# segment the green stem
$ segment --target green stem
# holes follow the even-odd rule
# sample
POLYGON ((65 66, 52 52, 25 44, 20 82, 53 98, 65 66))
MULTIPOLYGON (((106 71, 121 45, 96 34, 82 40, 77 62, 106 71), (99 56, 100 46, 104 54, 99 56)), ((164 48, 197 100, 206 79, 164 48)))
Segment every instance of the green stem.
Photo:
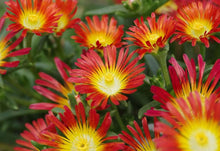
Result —
MULTIPOLYGON (((26 37, 24 41, 24 48, 31 48, 32 41, 33 33, 27 33, 26 37)), ((31 51, 28 55, 29 62, 32 63, 33 62, 32 58, 32 54, 31 51)))
POLYGON ((121 129, 121 130, 125 130, 126 129, 124 124, 119 113, 117 106, 114 104, 112 104, 112 108, 113 108, 115 112, 114 115, 121 129))
POLYGON ((58 55, 60 59, 64 59, 64 55, 61 42, 62 42, 62 38, 60 35, 59 37, 55 37, 56 43, 56 50, 55 53, 57 57, 58 55))
MULTIPOLYGON (((24 41, 24 48, 31 48, 32 46, 32 39, 34 34, 32 33, 27 33, 26 37, 24 41)), ((34 61, 32 57, 32 51, 30 51, 28 55, 28 59, 30 64, 32 67, 31 69, 33 74, 35 75, 33 76, 37 76, 37 71, 35 67, 34 61)))
POLYGON ((205 58, 206 52, 206 48, 204 44, 200 42, 197 43, 199 47, 199 54, 201 54, 204 60, 205 58))
POLYGON ((153 54, 153 55, 158 62, 161 68, 165 83, 167 89, 169 89, 171 87, 171 83, 169 74, 167 66, 167 62, 166 58, 167 60, 167 54, 168 50, 169 49, 165 48, 161 50, 160 50, 156 53, 153 54))

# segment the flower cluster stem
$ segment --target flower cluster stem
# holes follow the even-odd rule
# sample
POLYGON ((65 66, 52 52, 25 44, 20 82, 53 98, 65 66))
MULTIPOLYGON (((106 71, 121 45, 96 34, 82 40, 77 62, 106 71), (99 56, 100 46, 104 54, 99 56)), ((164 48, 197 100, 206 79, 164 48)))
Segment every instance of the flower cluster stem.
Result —
MULTIPOLYGON (((32 33, 27 33, 26 37, 24 41, 24 48, 31 48, 32 46, 32 39, 34 34, 32 33)), ((32 51, 30 51, 28 55, 28 59, 30 64, 32 67, 31 69, 34 75, 37 75, 37 73, 34 63, 32 56, 32 51)))
POLYGON ((171 87, 171 83, 169 74, 167 66, 167 62, 166 58, 167 60, 167 54, 168 50, 169 49, 165 48, 161 50, 160 50, 156 53, 153 54, 153 55, 158 62, 161 68, 161 69, 164 79, 167 90, 168 89, 171 87))
MULTIPOLYGON (((27 33, 26 37, 24 41, 24 48, 31 48, 32 43, 32 39, 33 35, 32 33, 27 33)), ((32 58, 31 51, 28 55, 29 62, 32 63, 32 58)))
POLYGON ((119 113, 117 106, 114 104, 112 104, 112 108, 113 108, 115 112, 114 115, 121 129, 121 130, 125 130, 126 129, 124 124, 119 113))
POLYGON ((202 56, 204 60, 205 58, 206 52, 206 48, 204 44, 202 43, 198 43, 199 48, 199 52, 202 56))
POLYGON ((56 45, 57 43, 55 54, 56 52, 56 56, 60 56, 58 57, 62 59, 64 58, 64 53, 62 47, 62 37, 61 36, 59 37, 55 37, 56 45))

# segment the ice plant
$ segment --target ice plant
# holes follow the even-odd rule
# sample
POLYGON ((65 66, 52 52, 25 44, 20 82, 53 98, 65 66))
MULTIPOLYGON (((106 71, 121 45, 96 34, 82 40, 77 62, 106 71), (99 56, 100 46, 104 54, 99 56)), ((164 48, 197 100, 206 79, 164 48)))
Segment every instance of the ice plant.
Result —
MULTIPOLYGON (((197 80, 197 75, 195 62, 193 59, 189 60, 189 58, 184 53, 183 58, 187 69, 183 69, 174 58, 171 58, 169 62, 173 65, 169 67, 169 70, 175 96, 173 96, 163 89, 159 87, 155 86, 151 86, 151 92, 155 95, 152 97, 163 105, 162 107, 167 110, 166 106, 165 108, 167 102, 171 102, 176 105, 176 108, 180 108, 176 100, 180 98, 187 99, 190 93, 194 93, 197 92, 199 96, 200 95, 202 101, 202 105, 204 108, 205 104, 205 100, 211 96, 211 94, 215 94, 219 100, 220 96, 220 87, 216 88, 217 83, 219 82, 220 74, 220 59, 217 60, 213 66, 205 82, 203 76, 205 69, 205 63, 202 58, 200 54, 198 57, 198 65, 199 69, 198 78, 197 80)), ((149 110, 147 114, 147 115, 152 114, 152 109, 151 111, 149 110)))
POLYGON ((130 27, 129 30, 131 31, 126 32, 127 34, 131 36, 132 37, 125 37, 125 39, 133 42, 132 46, 133 45, 135 45, 140 47, 137 51, 142 59, 145 53, 157 53, 159 49, 159 48, 163 48, 166 44, 171 35, 174 33, 175 27, 175 22, 172 17, 167 17, 167 15, 164 15, 160 16, 158 20, 156 22, 156 18, 155 13, 152 13, 150 18, 149 16, 147 19, 149 26, 149 28, 145 23, 143 17, 141 17, 140 22, 137 18, 134 22, 135 26, 130 27))
POLYGON ((220 102, 216 102, 216 96, 214 95, 210 96, 209 98, 205 100, 205 108, 202 107, 203 100, 198 93, 191 93, 187 99, 180 98, 176 101, 180 107, 178 110, 175 105, 170 102, 167 103, 166 106, 169 112, 164 112, 161 114, 165 120, 172 124, 168 126, 167 124, 161 122, 157 122, 155 130, 162 133, 164 135, 154 140, 158 148, 162 151, 171 151, 169 150, 176 151, 184 150, 191 151, 216 151, 220 149, 220 133, 218 133, 220 129, 220 102))
POLYGON ((109 98, 110 98, 111 102, 118 106, 119 101, 127 100, 127 97, 123 94, 129 94, 135 92, 137 87, 143 84, 144 77, 146 77, 142 73, 144 64, 137 64, 139 60, 137 57, 130 61, 134 56, 134 52, 129 54, 128 50, 121 49, 117 58, 116 46, 111 46, 113 47, 107 46, 109 47, 104 48, 104 62, 98 54, 93 50, 88 51, 86 54, 82 54, 80 60, 79 58, 75 64, 80 68, 78 69, 73 69, 71 73, 71 77, 69 81, 76 83, 75 90, 83 94, 88 94, 87 100, 92 100, 92 106, 99 106, 101 103, 101 108, 105 108, 109 98))
MULTIPOLYGON (((71 107, 70 106, 70 101, 68 95, 69 94, 75 92, 74 84, 73 84, 66 79, 70 78, 68 76, 68 72, 72 71, 71 70, 71 68, 66 64, 59 59, 60 58, 55 57, 54 60, 57 68, 60 74, 63 79, 64 83, 64 86, 55 79, 49 75, 42 72, 39 73, 39 75, 41 78, 42 79, 37 79, 36 82, 37 85, 33 87, 38 93, 44 96, 54 102, 55 103, 45 103, 47 102, 31 104, 30 107, 30 109, 44 110, 50 110, 56 107, 61 108, 62 108, 65 106, 71 107), (59 93, 56 93, 53 91, 50 90, 52 89, 59 93)), ((80 99, 78 95, 76 93, 75 95, 75 99, 79 101, 80 99)))
POLYGON ((58 35, 62 35, 63 32, 67 29, 72 28, 75 23, 79 21, 79 19, 72 19, 76 13, 77 9, 77 0, 56 0, 55 2, 57 7, 59 8, 59 12, 58 10, 57 14, 62 16, 60 18, 57 22, 58 22, 57 27, 54 28, 54 32, 58 35))
POLYGON ((124 32, 123 29, 123 25, 121 25, 117 26, 117 21, 112 17, 109 22, 109 18, 107 15, 103 15, 100 21, 98 17, 99 16, 93 16, 92 20, 88 17, 86 17, 86 20, 88 24, 88 26, 83 22, 81 22, 78 24, 74 26, 75 31, 76 35, 72 36, 71 38, 75 40, 76 42, 81 44, 81 46, 84 46, 93 49, 95 49, 102 50, 104 46, 105 47, 109 45, 114 45, 117 47, 118 47, 122 46, 121 37, 122 37, 124 32))
MULTIPOLYGON (((28 54, 31 48, 25 48, 15 51, 12 50, 15 48, 21 41, 22 43, 23 37, 21 36, 14 42, 13 43, 10 41, 13 36, 15 36, 16 33, 10 32, 5 37, 1 37, 0 42, 0 74, 4 74, 8 71, 7 70, 3 68, 8 67, 17 67, 19 65, 19 61, 6 61, 7 58, 14 57, 16 56, 28 54)), ((5 19, 4 16, 0 18, 0 31, 1 31, 4 24, 5 19)))
POLYGON ((11 31, 16 32, 23 30, 22 35, 25 36, 27 32, 31 32, 37 34, 37 35, 41 35, 41 33, 52 33, 55 26, 57 26, 57 22, 60 17, 61 16, 55 15, 57 14, 57 10, 56 6, 53 2, 53 0, 33 0, 33 4, 31 0, 22 0, 18 1, 8 0, 10 1, 4 3, 8 6, 7 9, 8 11, 6 15, 13 23, 9 25, 7 29, 11 31))
MULTIPOLYGON (((133 136, 129 135, 127 132, 123 131, 121 132, 124 134, 119 134, 119 136, 128 146, 126 150, 129 151, 156 151, 157 149, 154 142, 153 141, 150 134, 146 117, 145 116, 142 120, 142 124, 144 132, 144 135, 140 127, 136 121, 134 121, 134 125, 135 129, 129 125, 127 127, 133 136)), ((159 137, 159 133, 155 133, 155 136, 156 138, 159 137)))
POLYGON ((19 139, 15 142, 21 146, 14 147, 14 150, 17 151, 41 151, 38 148, 33 145, 31 141, 33 141, 37 142, 39 139, 45 137, 41 135, 41 132, 47 129, 48 130, 54 132, 56 132, 56 130, 55 128, 47 118, 47 115, 46 118, 46 122, 44 119, 40 118, 35 121, 32 122, 32 124, 26 123, 25 126, 28 130, 25 130, 21 135, 23 139, 19 139))
POLYGON ((176 20, 177 20, 177 25, 175 34, 176 34, 171 40, 171 42, 175 41, 176 39, 180 39, 179 44, 181 44, 187 41, 188 41, 192 42, 192 46, 195 46, 198 41, 204 43, 206 47, 209 47, 209 39, 212 39, 219 43, 220 43, 220 39, 213 35, 215 33, 220 31, 219 24, 220 26, 220 13, 219 8, 215 6, 210 2, 206 2, 196 1, 198 2, 193 2, 178 9, 176 20))
POLYGON ((61 120, 54 116, 52 112, 49 112, 49 118, 53 123, 63 134, 61 135, 48 131, 44 131, 43 134, 47 139, 45 140, 41 139, 40 143, 53 147, 54 148, 47 149, 42 151, 50 151, 105 151, 110 151, 114 150, 115 151, 123 149, 123 142, 105 142, 108 140, 114 140, 118 138, 118 136, 106 136, 111 124, 111 118, 109 113, 106 114, 103 121, 99 127, 98 126, 100 121, 100 117, 98 113, 96 113, 95 109, 90 109, 89 113, 87 118, 84 107, 82 103, 80 103, 74 107, 76 112, 75 116, 69 108, 65 106, 65 111, 63 114, 59 113, 61 120))

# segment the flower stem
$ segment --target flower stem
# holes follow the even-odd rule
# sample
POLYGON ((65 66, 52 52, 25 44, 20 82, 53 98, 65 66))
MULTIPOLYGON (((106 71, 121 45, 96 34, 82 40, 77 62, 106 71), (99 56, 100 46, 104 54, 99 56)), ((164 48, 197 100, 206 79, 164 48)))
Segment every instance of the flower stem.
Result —
POLYGON ((64 55, 62 47, 62 38, 60 35, 59 37, 55 37, 56 45, 56 52, 55 50, 56 56, 59 56, 59 58, 64 59, 64 55))
POLYGON ((164 49, 158 51, 158 52, 153 54, 153 55, 158 62, 161 68, 165 83, 166 88, 169 89, 171 87, 171 83, 169 74, 167 66, 167 60, 166 62, 168 49, 166 46, 166 48, 162 48, 164 49))
POLYGON ((204 44, 200 42, 199 44, 198 42, 199 50, 199 54, 201 54, 204 60, 205 58, 206 52, 206 48, 204 44))
MULTIPOLYGON (((32 41, 33 33, 27 33, 26 37, 24 41, 24 48, 31 48, 32 41)), ((28 55, 29 62, 32 63, 33 62, 32 58, 32 54, 31 51, 28 55)))
MULTIPOLYGON (((31 48, 32 44, 32 39, 34 34, 32 33, 27 33, 26 37, 24 41, 24 48, 31 48)), ((32 51, 30 51, 28 55, 29 64, 33 67, 31 69, 33 74, 36 75, 37 75, 37 70, 36 70, 32 56, 32 51)))
POLYGON ((121 130, 125 130, 126 129, 124 124, 119 113, 117 106, 114 104, 112 104, 112 108, 113 108, 115 112, 114 111, 114 115, 121 129, 121 130))

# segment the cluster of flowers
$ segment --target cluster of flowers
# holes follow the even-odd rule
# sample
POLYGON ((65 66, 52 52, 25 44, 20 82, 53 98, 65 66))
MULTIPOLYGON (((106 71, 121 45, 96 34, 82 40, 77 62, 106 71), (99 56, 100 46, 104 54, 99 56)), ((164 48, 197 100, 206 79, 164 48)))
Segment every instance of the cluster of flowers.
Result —
MULTIPOLYGON (((9 18, 13 23, 8 26, 7 30, 11 31, 0 43, 1 60, 0 67, 16 67, 20 61, 7 62, 3 60, 9 57, 27 54, 31 48, 25 48, 11 52, 28 34, 35 34, 39 36, 43 33, 55 33, 58 37, 67 29, 71 28, 75 30, 76 35, 70 37, 78 43, 87 48, 75 64, 79 69, 72 69, 56 56, 54 60, 57 68, 65 83, 63 86, 55 78, 42 72, 38 73, 41 79, 36 80, 35 90, 55 103, 41 103, 31 104, 30 109, 41 110, 48 110, 49 112, 44 119, 39 119, 30 124, 25 125, 27 129, 20 135, 24 138, 17 140, 18 147, 13 148, 18 151, 67 151, 82 151, 151 150, 172 151, 177 150, 208 151, 215 151, 220 149, 220 124, 220 113, 219 90, 216 86, 220 77, 220 60, 216 61, 206 81, 203 80, 205 65, 201 55, 198 56, 199 76, 197 82, 197 72, 194 60, 190 60, 186 55, 182 56, 186 65, 185 71, 174 58, 170 59, 169 73, 175 96, 155 85, 150 88, 154 99, 161 103, 162 110, 150 109, 144 115, 155 117, 154 128, 155 134, 154 139, 151 138, 146 117, 142 118, 142 129, 134 120, 134 127, 127 126, 130 134, 124 131, 116 136, 107 136, 112 120, 109 112, 100 124, 100 116, 97 112, 98 109, 104 110, 110 105, 119 105, 121 101, 127 100, 126 94, 134 93, 137 87, 142 85, 144 81, 144 64, 139 62, 146 53, 152 53, 158 59, 158 55, 167 44, 170 37, 173 36, 170 42, 177 41, 181 44, 189 40, 194 47, 197 43, 204 43, 205 47, 209 47, 209 40, 212 39, 220 44, 220 40, 212 34, 220 31, 220 10, 217 4, 207 1, 193 1, 180 6, 175 16, 161 15, 157 21, 155 13, 145 19, 143 17, 134 21, 134 25, 126 33, 131 36, 123 38, 133 43, 129 45, 121 40, 124 33, 123 25, 117 26, 117 22, 113 17, 109 20, 108 15, 103 15, 100 20, 98 16, 86 17, 87 24, 77 18, 73 19, 77 9, 77 0, 32 0, 10 0, 6 3, 8 12, 0 19, 0 28, 2 28, 5 18, 9 18), (87 94, 86 100, 91 108, 87 114, 80 94, 87 94), (21 36, 14 43, 9 46, 8 40, 22 30, 21 36), (51 110, 56 107, 65 110, 57 118, 51 110), (69 96, 72 92, 77 105, 72 109, 69 96), (130 53, 128 49, 132 45, 138 46, 138 49, 130 53), (157 117, 162 118, 165 122, 159 121, 157 117)), ((5 74, 7 69, 1 69, 0 73, 5 74)))

